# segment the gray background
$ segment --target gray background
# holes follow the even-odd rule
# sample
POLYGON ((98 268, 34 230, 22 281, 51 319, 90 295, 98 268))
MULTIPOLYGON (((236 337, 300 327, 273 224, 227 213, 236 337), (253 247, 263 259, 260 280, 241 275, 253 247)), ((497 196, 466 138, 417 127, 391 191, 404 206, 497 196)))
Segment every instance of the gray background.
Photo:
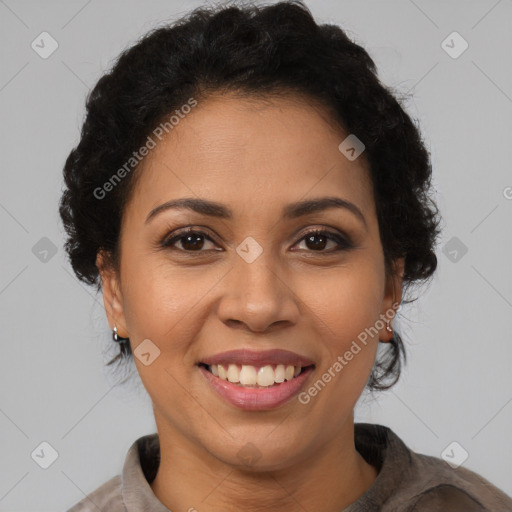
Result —
MULTIPOLYGON (((120 471, 127 450, 137 437, 156 431, 150 403, 139 380, 120 388, 104 365, 113 352, 101 297, 76 280, 61 248, 64 239, 57 208, 61 190, 61 170, 68 153, 78 141, 86 94, 120 51, 158 23, 173 19, 203 2, 159 0, 47 2, 0 0, 0 67, 1 156, 0 219, 1 231, 0 304, 2 347, 0 379, 0 511, 63 511, 120 471), (48 59, 42 59, 30 46, 42 31, 48 31, 60 46, 48 59), (39 468, 30 455, 45 440, 60 454, 48 469, 39 468)), ((438 202, 444 218, 444 232, 439 248, 439 268, 433 283, 415 305, 403 308, 396 324, 404 337, 410 360, 397 387, 374 398, 362 395, 355 420, 388 424, 413 450, 437 456, 454 440, 470 454, 464 464, 512 495, 510 464, 512 457, 511 315, 512 311, 511 242, 512 194, 512 68, 512 4, 511 0, 451 1, 335 1, 309 0, 308 4, 319 21, 340 24, 376 61, 383 82, 413 96, 404 106, 419 123, 432 156, 438 202), (459 58, 449 57, 440 43, 455 30, 470 44, 459 58)))

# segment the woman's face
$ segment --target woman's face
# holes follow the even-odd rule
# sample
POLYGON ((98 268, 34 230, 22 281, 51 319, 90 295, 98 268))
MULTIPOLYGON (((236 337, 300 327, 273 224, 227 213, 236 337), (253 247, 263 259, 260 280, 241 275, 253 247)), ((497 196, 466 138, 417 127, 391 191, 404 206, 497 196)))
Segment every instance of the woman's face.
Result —
POLYGON ((257 468, 284 468, 319 453, 329 442, 347 435, 353 428, 353 408, 370 376, 379 340, 391 339, 382 320, 400 300, 401 279, 387 280, 370 178, 363 155, 351 161, 337 148, 346 136, 305 100, 276 99, 270 104, 227 96, 203 100, 160 141, 143 162, 137 188, 123 216, 120 275, 102 270, 104 298, 110 325, 117 324, 119 335, 129 337, 137 370, 152 400, 159 434, 170 436, 203 458, 209 456, 231 465, 246 464, 248 459, 257 460, 257 468), (236 380, 241 368, 243 381, 267 384, 256 388, 227 382, 204 367, 207 362, 222 362, 231 380, 236 380), (212 202, 219 206, 202 207, 201 212, 188 208, 163 208, 151 215, 156 207, 182 198, 212 202), (301 203, 325 198, 337 199, 341 205, 311 210, 298 208, 301 203), (299 376, 271 386, 270 382, 281 381, 287 365, 307 367, 299 376), (307 235, 316 229, 329 235, 307 235), (183 228, 192 228, 197 234, 188 235, 183 228))

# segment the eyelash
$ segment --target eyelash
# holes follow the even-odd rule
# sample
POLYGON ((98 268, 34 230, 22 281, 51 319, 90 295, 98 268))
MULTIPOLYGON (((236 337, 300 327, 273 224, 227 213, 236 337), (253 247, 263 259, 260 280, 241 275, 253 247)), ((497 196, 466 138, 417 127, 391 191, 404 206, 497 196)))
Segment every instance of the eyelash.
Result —
MULTIPOLYGON (((301 242, 310 236, 324 236, 330 240, 336 242, 340 247, 328 251, 322 250, 317 251, 313 250, 309 250, 309 252, 324 254, 331 254, 352 248, 352 244, 349 239, 347 239, 333 232, 317 228, 307 232, 299 239, 297 243, 301 242)), ((188 251, 184 249, 177 249, 176 247, 172 247, 174 243, 190 235, 199 235, 204 237, 211 242, 215 243, 213 239, 204 232, 193 228, 189 228, 170 238, 164 238, 160 244, 161 248, 168 248, 189 254, 208 252, 204 250, 192 251, 188 251)))

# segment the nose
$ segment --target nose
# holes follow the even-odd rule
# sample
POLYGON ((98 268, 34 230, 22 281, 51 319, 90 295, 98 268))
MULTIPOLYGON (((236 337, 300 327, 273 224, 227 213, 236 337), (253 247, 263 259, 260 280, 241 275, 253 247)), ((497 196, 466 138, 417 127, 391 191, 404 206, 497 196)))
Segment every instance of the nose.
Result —
POLYGON ((293 280, 289 274, 267 256, 265 251, 254 261, 249 263, 239 256, 235 258, 234 268, 228 273, 224 280, 224 292, 218 307, 218 315, 223 322, 230 327, 245 329, 254 332, 266 332, 296 324, 301 314, 299 300, 293 289, 293 280))

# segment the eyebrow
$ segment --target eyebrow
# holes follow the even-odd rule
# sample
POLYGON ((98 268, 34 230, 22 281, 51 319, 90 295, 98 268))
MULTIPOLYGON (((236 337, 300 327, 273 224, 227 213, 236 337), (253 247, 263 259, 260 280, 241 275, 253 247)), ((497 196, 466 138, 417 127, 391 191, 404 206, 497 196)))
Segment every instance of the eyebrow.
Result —
MULTIPOLYGON (((289 220, 326 210, 332 208, 342 208, 351 212, 367 227, 366 219, 361 211, 354 203, 338 197, 324 197, 316 199, 306 200, 289 204, 283 209, 283 215, 284 219, 289 220)), ((146 224, 161 212, 171 209, 187 209, 203 215, 229 220, 233 218, 233 213, 228 207, 223 204, 204 199, 192 198, 181 198, 168 201, 151 210, 145 221, 146 224)))

